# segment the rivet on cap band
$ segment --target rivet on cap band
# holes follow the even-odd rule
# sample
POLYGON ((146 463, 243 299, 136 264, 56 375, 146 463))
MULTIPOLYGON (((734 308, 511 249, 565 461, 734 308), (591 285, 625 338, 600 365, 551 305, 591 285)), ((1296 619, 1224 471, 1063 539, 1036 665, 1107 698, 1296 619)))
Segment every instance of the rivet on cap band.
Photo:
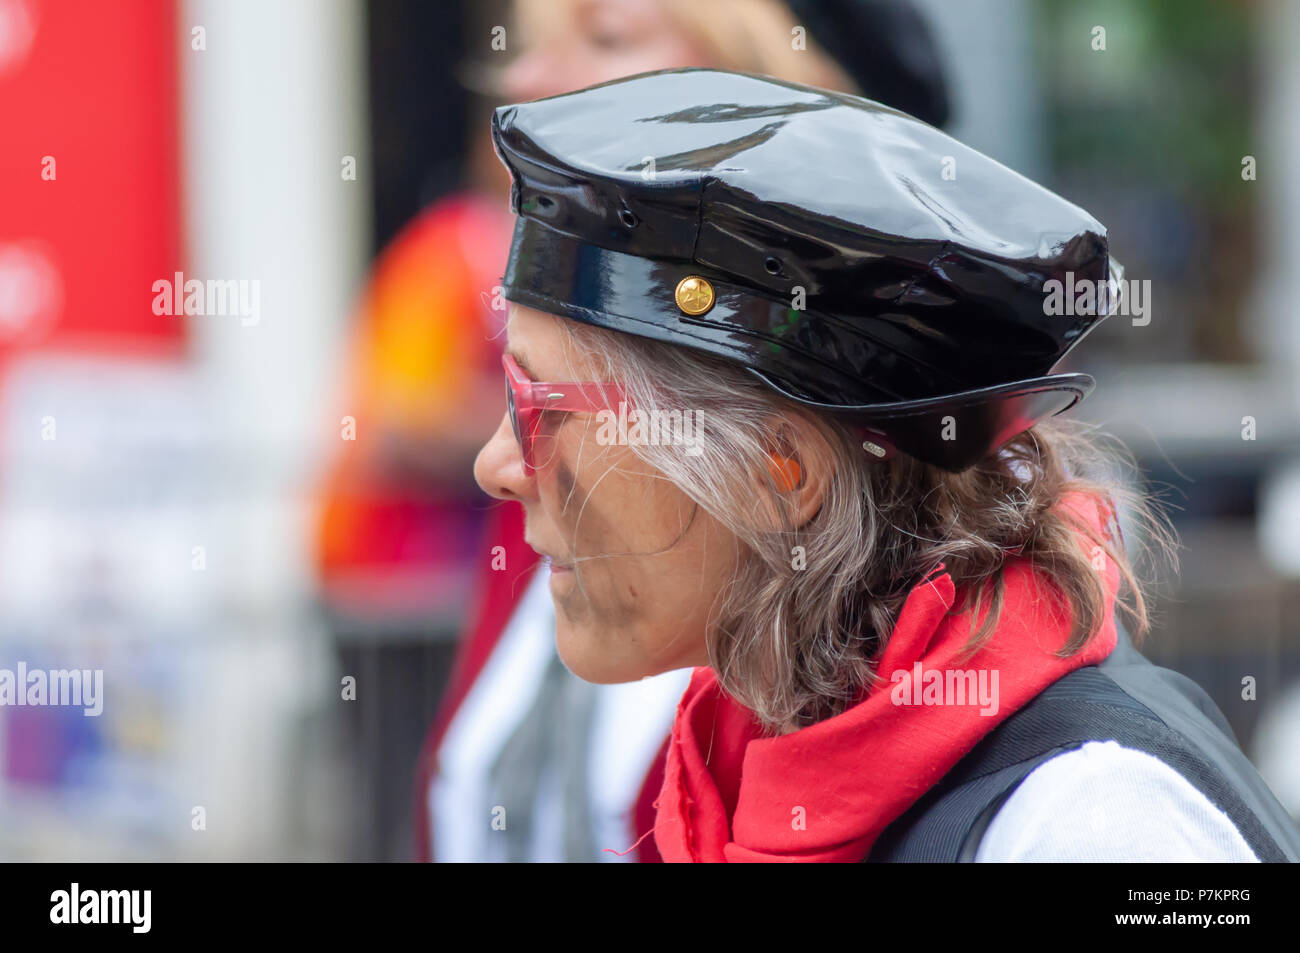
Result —
POLYGON ((707 313, 713 306, 715 299, 714 289, 709 281, 699 276, 688 276, 679 282, 675 291, 675 302, 681 311, 692 316, 697 316, 707 313))

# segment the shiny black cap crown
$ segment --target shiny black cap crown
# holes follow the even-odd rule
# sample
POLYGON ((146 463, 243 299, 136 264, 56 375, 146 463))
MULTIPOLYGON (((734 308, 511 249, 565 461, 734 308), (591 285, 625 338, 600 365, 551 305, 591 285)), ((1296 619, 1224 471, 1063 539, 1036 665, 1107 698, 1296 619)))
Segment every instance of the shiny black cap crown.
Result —
POLYGON ((491 127, 498 154, 514 176, 510 204, 518 220, 503 285, 507 299, 583 322, 672 343, 734 361, 792 400, 880 430, 904 452, 949 470, 964 470, 1034 423, 1078 403, 1095 385, 1084 373, 1044 376, 1105 314, 1048 314, 1048 281, 1103 282, 1121 273, 1108 259, 1106 230, 1083 210, 930 125, 867 99, 720 69, 682 69, 653 72, 495 111, 491 127))

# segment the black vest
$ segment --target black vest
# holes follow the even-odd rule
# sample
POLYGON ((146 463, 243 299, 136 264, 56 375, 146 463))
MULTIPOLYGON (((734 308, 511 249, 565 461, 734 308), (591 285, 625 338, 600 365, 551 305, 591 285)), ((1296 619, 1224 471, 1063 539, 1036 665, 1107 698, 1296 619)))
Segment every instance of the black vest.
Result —
POLYGON ((1178 772, 1228 816, 1257 857, 1264 862, 1300 862, 1300 829, 1280 804, 1240 748, 1224 716, 1198 684, 1173 671, 1154 665, 1137 651, 1117 619, 1119 640, 1115 651, 1100 664, 1082 667, 1061 678, 981 740, 941 781, 883 832, 863 862, 972 862, 989 822, 1028 774, 1050 758, 1091 741, 1112 740, 1160 759, 1178 772))

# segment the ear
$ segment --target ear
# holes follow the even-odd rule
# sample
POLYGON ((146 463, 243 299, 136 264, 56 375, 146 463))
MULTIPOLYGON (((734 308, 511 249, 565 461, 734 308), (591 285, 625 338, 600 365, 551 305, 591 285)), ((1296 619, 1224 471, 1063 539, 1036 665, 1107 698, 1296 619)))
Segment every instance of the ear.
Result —
POLYGON ((833 469, 830 447, 822 433, 810 422, 799 416, 777 418, 765 448, 768 454, 765 472, 759 476, 764 485, 760 499, 770 500, 775 494, 778 512, 765 512, 766 522, 774 529, 799 529, 811 521, 820 511, 833 469))

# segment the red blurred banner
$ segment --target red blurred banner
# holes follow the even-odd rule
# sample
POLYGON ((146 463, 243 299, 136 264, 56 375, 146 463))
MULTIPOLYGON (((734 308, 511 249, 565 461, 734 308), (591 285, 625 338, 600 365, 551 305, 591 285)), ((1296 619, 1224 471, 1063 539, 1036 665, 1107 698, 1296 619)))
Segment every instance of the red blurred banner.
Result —
POLYGON ((182 342, 184 318, 152 313, 153 282, 180 270, 177 78, 178 37, 173 4, 164 0, 0 0, 0 360, 21 348, 52 346, 99 351, 172 351, 182 342))

